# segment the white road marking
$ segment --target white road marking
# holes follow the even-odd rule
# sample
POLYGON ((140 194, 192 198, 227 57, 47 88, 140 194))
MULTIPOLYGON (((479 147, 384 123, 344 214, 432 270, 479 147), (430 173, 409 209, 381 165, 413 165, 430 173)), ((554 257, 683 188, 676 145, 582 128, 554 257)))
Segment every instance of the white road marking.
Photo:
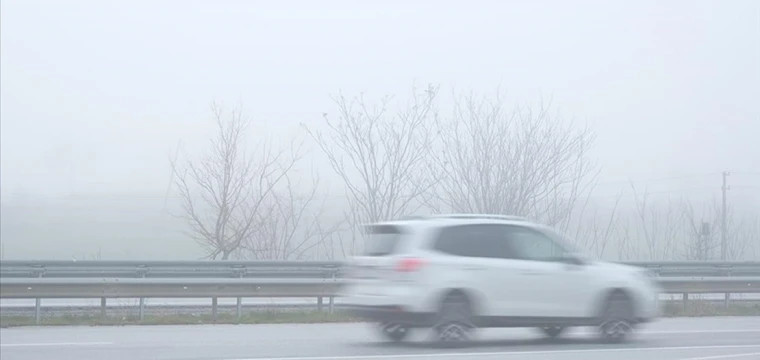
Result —
POLYGON ((744 357, 752 356, 756 356, 760 357, 760 352, 755 352, 751 353, 731 354, 723 355, 707 356, 699 357, 683 358, 679 360, 705 360, 726 359, 730 359, 744 357))
POLYGON ((68 346, 93 346, 110 345, 114 344, 110 342, 61 342, 59 343, 0 343, 0 347, 45 347, 68 346))
POLYGON ((760 332, 760 329, 732 329, 718 330, 720 329, 713 330, 709 330, 662 330, 642 331, 637 333, 642 334, 697 334, 720 333, 749 333, 760 332))
MULTIPOLYGON (((659 347, 639 348, 613 348, 591 349, 581 349, 526 351, 488 352, 460 353, 453 352, 447 353, 428 353, 406 354, 371 355, 329 356, 295 357, 242 358, 238 359, 223 359, 226 360, 361 360, 386 359, 438 358, 447 357, 486 357, 501 356, 563 354, 584 353, 598 353, 627 351, 634 352, 657 351, 697 350, 728 349, 760 348, 760 344, 755 345, 726 345, 704 346, 659 347)), ((680 359, 683 360, 700 360, 700 358, 695 359, 680 359)))

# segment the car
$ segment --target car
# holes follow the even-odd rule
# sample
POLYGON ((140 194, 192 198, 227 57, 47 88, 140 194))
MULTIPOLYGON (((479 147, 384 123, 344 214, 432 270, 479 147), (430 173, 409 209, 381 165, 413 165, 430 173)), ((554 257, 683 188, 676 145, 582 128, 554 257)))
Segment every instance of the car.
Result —
POLYGON ((624 342, 638 325, 657 319, 660 313, 659 288, 651 273, 646 269, 594 260, 575 249, 567 237, 546 226, 518 216, 479 214, 444 214, 373 223, 366 226, 367 240, 364 253, 349 260, 345 286, 341 289, 342 304, 350 313, 373 323, 386 340, 403 342, 413 328, 431 328, 435 341, 442 344, 457 345, 471 340, 473 331, 479 328, 524 327, 537 328, 545 337, 556 338, 572 326, 592 326, 598 329, 601 339, 608 342, 624 342))

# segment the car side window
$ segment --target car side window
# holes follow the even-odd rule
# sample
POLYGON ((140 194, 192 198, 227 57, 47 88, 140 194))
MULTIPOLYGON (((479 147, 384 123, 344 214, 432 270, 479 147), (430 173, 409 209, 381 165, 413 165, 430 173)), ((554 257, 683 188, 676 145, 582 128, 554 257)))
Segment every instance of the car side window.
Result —
POLYGON ((491 258, 510 258, 509 250, 504 234, 504 230, 500 225, 486 224, 476 224, 472 225, 462 225, 447 227, 441 230, 439 237, 434 246, 435 250, 452 255, 468 257, 491 258))
POLYGON ((508 226, 506 233, 506 237, 511 248, 515 259, 534 261, 542 261, 553 262, 562 260, 567 254, 566 250, 552 239, 539 231, 519 226, 508 226))

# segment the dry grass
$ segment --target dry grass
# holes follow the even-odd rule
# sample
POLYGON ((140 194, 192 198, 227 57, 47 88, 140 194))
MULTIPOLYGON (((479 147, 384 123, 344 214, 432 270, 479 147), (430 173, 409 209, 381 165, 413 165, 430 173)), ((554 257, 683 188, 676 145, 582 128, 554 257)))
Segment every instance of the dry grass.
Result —
MULTIPOLYGON (((269 311, 256 311, 243 314, 239 320, 235 314, 223 313, 218 314, 215 321, 210 314, 183 314, 145 315, 143 321, 136 316, 110 316, 102 317, 98 315, 58 315, 41 317, 39 326, 75 326, 134 325, 179 325, 202 324, 266 324, 289 323, 327 323, 354 322, 359 320, 343 314, 329 314, 325 312, 311 311, 287 311, 283 312, 269 311)), ((16 315, 0 316, 0 327, 32 326, 36 323, 34 317, 16 315)))
MULTIPOLYGON (((245 312, 239 320, 234 313, 220 312, 215 321, 210 314, 146 314, 142 321, 136 315, 111 315, 104 317, 95 314, 59 315, 53 314, 41 317, 40 326, 104 326, 135 325, 178 325, 201 324, 255 324, 302 323, 335 323, 358 322, 362 320, 341 313, 331 314, 314 310, 306 311, 283 311, 269 310, 245 312)), ((760 316, 760 302, 752 303, 730 303, 728 307, 711 302, 691 300, 685 310, 680 302, 670 302, 665 304, 663 311, 663 317, 735 316, 760 316)), ((17 315, 0 315, 0 327, 35 326, 34 316, 17 315)))

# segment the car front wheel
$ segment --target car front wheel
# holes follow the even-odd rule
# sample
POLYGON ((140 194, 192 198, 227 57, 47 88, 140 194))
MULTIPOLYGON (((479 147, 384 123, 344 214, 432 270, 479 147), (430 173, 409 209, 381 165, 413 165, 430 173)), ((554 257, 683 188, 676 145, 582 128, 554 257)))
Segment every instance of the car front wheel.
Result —
POLYGON ((625 341, 632 332, 635 324, 633 304, 629 297, 622 293, 613 293, 607 300, 603 309, 598 330, 603 341, 610 343, 620 343, 625 341))

